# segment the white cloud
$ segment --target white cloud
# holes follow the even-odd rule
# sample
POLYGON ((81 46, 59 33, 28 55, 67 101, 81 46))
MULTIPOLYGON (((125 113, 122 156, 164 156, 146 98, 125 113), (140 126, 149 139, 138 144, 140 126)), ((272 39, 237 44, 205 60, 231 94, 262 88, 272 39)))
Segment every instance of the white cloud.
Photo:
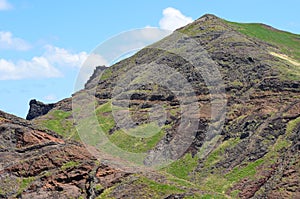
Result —
MULTIPOLYGON (((0 80, 23 79, 49 78, 62 77, 63 75, 61 71, 66 68, 72 68, 79 69, 82 65, 84 66, 81 70, 81 74, 80 78, 84 84, 93 71, 95 66, 104 65, 108 65, 106 58, 96 54, 89 55, 85 52, 74 53, 66 49, 46 44, 44 53, 40 56, 36 56, 29 60, 17 60, 13 61, 4 59, 0 59, 0 80)), ((173 30, 192 22, 192 18, 184 16, 179 10, 170 7, 163 10, 163 17, 159 22, 161 29, 173 30)), ((28 50, 31 46, 27 42, 20 38, 14 37, 11 32, 0 32, 0 49, 28 50)), ((169 32, 162 32, 157 29, 148 27, 148 29, 136 31, 133 38, 137 40, 137 36, 148 42, 153 42, 171 33, 169 32)), ((143 44, 137 42, 138 46, 128 46, 132 49, 139 49, 137 48, 143 44)), ((0 6, 4 1, 0 1, 0 6)))
POLYGON ((79 68, 88 57, 87 52, 73 53, 70 52, 65 49, 49 45, 45 46, 45 52, 40 56, 33 57, 31 60, 23 60, 23 59, 15 61, 0 59, 0 80, 8 80, 25 79, 29 79, 50 78, 63 77, 62 72, 58 69, 69 68, 79 68))
MULTIPOLYGON (((0 31, 0 49, 8 50, 8 49, 24 51, 30 49, 31 47, 31 45, 27 42, 20 38, 14 37, 11 32, 5 31, 0 31)), ((0 4, 1 4, 1 0, 0 0, 0 4)))
POLYGON ((49 45, 45 45, 46 51, 44 55, 50 63, 59 65, 63 66, 74 67, 79 68, 84 62, 88 57, 88 54, 85 52, 81 52, 77 54, 74 54, 65 49, 49 45))
POLYGON ((21 79, 36 78, 40 78, 61 77, 62 75, 60 71, 52 66, 48 61, 48 60, 43 57, 33 57, 30 61, 22 60, 15 62, 3 59, 0 59, 0 80, 12 80, 21 79))
POLYGON ((163 17, 159 22, 160 28, 170 30, 174 30, 181 27, 193 22, 193 19, 184 15, 178 10, 174 8, 170 7, 169 7, 163 10, 163 17))
POLYGON ((0 10, 8 10, 13 8, 13 7, 10 3, 5 0, 0 0, 0 10))

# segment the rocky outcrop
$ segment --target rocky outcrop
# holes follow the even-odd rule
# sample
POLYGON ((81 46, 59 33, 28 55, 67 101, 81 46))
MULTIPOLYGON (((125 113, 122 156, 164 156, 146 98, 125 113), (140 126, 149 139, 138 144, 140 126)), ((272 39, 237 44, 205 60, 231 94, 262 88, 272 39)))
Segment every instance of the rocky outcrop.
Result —
POLYGON ((89 79, 84 86, 85 89, 90 89, 96 86, 97 84, 100 80, 100 78, 99 78, 102 74, 108 67, 104 66, 97 66, 94 70, 93 74, 92 75, 89 79))
POLYGON ((78 143, 66 141, 64 139, 53 132, 36 129, 30 122, 6 113, 0 111, 0 152, 1 156, 0 163, 0 198, 77 198, 81 197, 88 198, 94 198, 105 190, 104 189, 112 186, 130 173, 114 169, 102 164, 98 163, 94 157, 90 155, 84 146, 78 143), (101 190, 95 187, 101 183, 101 190))
POLYGON ((29 111, 26 117, 27 120, 31 120, 35 118, 46 114, 52 109, 55 107, 55 104, 45 104, 41 102, 34 99, 29 102, 30 107, 29 111))

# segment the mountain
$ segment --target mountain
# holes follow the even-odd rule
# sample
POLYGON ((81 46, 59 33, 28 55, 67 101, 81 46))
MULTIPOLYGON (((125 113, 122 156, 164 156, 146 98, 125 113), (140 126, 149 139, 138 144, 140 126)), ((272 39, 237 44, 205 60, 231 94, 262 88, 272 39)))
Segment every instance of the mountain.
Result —
POLYGON ((300 35, 284 32, 263 24, 244 24, 230 22, 212 15, 205 15, 192 23, 181 28, 162 40, 141 50, 131 57, 121 61, 108 68, 97 67, 84 89, 73 94, 72 98, 63 100, 55 104, 47 105, 31 100, 27 121, 1 112, 0 122, 2 166, 0 195, 4 197, 37 197, 41 194, 46 197, 103 198, 300 198, 299 180, 300 84, 300 35), (100 161, 96 158, 99 153, 100 161))

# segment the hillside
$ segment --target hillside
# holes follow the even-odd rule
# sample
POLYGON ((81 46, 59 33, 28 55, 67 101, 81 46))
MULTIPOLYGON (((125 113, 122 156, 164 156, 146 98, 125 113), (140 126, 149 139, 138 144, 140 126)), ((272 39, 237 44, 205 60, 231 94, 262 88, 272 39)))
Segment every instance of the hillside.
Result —
POLYGON ((37 190, 49 197, 63 196, 67 197, 116 198, 300 198, 299 172, 300 94, 300 36, 286 32, 261 24, 245 24, 229 22, 212 15, 205 15, 192 23, 177 30, 171 35, 156 43, 141 50, 131 57, 119 62, 108 68, 98 67, 83 90, 73 94, 72 98, 63 100, 48 107, 37 102, 31 103, 30 121, 25 121, 3 113, 0 119, 2 167, 0 197, 39 197, 34 194, 37 190), (12 180, 19 182, 19 187, 3 187, 12 180), (62 155, 56 155, 53 150, 63 151, 64 156, 56 161, 52 160, 62 155), (100 153, 100 163, 87 150, 94 155, 100 153), (75 141, 83 141, 87 149, 75 141), (91 101, 87 98, 91 95, 96 97, 91 101), (10 135, 14 135, 13 139, 7 139, 10 135), (16 136, 20 133, 27 136, 16 136), (114 143, 113 147, 106 143, 114 143), (134 152, 135 156, 128 156, 134 152), (137 164, 133 166, 127 162, 137 164), (122 148, 121 152, 115 149, 122 148))

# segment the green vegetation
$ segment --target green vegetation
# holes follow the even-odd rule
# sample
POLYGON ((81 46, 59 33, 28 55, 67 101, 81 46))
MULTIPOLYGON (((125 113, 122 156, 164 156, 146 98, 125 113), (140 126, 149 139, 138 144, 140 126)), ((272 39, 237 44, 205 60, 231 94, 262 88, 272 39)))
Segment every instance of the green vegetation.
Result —
POLYGON ((114 198, 110 197, 109 196, 112 191, 114 187, 110 187, 110 188, 104 190, 104 191, 101 195, 96 198, 97 199, 112 199, 114 198))
POLYGON ((277 141, 274 146, 274 151, 277 152, 278 152, 284 148, 286 148, 290 146, 291 145, 291 141, 289 141, 285 139, 281 136, 277 139, 277 141))
POLYGON ((100 184, 96 184, 94 188, 95 188, 96 191, 99 191, 105 188, 100 184))
POLYGON ((231 86, 236 87, 243 87, 243 83, 238 80, 234 80, 236 81, 231 82, 231 86))
POLYGON ((108 113, 112 111, 112 105, 110 101, 108 102, 103 104, 96 109, 96 113, 108 113))
POLYGON ((33 177, 30 177, 26 178, 20 178, 19 181, 20 184, 19 187, 17 194, 19 195, 20 194, 30 186, 30 184, 36 179, 33 177))
MULTIPOLYGON (((268 166, 274 164, 279 156, 279 151, 290 146, 292 141, 286 140, 284 136, 279 136, 279 137, 274 145, 270 146, 269 151, 265 156, 253 162, 245 162, 241 165, 234 168, 227 174, 223 174, 222 171, 215 169, 212 170, 213 166, 224 156, 224 149, 228 147, 232 147, 239 142, 239 139, 225 141, 223 143, 207 156, 202 172, 198 174, 200 178, 197 182, 199 182, 202 190, 212 191, 224 194, 227 190, 235 184, 246 178, 254 180, 261 177, 257 174, 257 169, 262 166, 265 170, 270 167, 268 166)), ((234 198, 238 198, 239 190, 233 190, 230 195, 234 198)), ((290 129, 295 128, 295 123, 300 122, 292 120, 290 124, 290 129)))
POLYGON ((300 125, 300 117, 299 117, 295 119, 290 121, 287 125, 286 130, 287 135, 293 134, 292 133, 297 126, 300 125))
POLYGON ((289 140, 288 139, 296 128, 300 125, 300 117, 299 117, 295 119, 290 121, 289 122, 286 127, 286 134, 284 135, 279 136, 277 140, 272 149, 273 153, 270 155, 276 156, 279 151, 290 146, 291 146, 292 142, 289 140))
MULTIPOLYGON (((204 164, 204 168, 202 168, 202 172, 195 174, 197 176, 189 176, 194 171, 198 164, 198 158, 197 156, 193 158, 190 153, 185 155, 185 156, 169 165, 164 170, 173 175, 179 178, 189 180, 193 177, 200 178, 201 189, 216 192, 223 194, 231 185, 231 184, 235 182, 231 180, 237 180, 241 178, 246 176, 248 177, 252 175, 254 166, 250 164, 244 168, 234 169, 235 173, 231 173, 227 176, 217 171, 213 172, 216 174, 210 174, 214 165, 222 159, 225 153, 225 149, 233 147, 241 140, 237 138, 238 139, 231 139, 226 141, 221 144, 213 151, 209 154, 205 160, 204 164), (242 173, 238 173, 239 170, 242 173)), ((206 198, 224 198, 224 196, 213 196, 207 195, 206 198)))
POLYGON ((126 133, 135 137, 139 137, 148 138, 153 136, 159 132, 161 128, 155 123, 153 121, 152 123, 144 124, 140 125, 135 128, 129 129, 126 133))
POLYGON ((100 79, 100 80, 104 80, 109 79, 112 75, 112 68, 109 68, 105 69, 105 70, 102 75, 100 79))
POLYGON ((151 198, 158 199, 162 198, 165 196, 172 194, 179 193, 183 193, 184 191, 177 186, 175 185, 169 184, 166 182, 162 183, 155 181, 143 176, 137 175, 134 177, 137 179, 132 182, 130 179, 130 181, 126 180, 122 182, 115 185, 114 186, 104 190, 104 191, 101 195, 96 198, 99 199, 111 199, 110 195, 113 191, 114 189, 118 189, 119 186, 125 185, 130 183, 132 185, 130 186, 139 187, 138 192, 136 192, 140 195, 142 193, 145 198, 147 195, 147 198, 151 196, 151 198))
POLYGON ((233 190, 230 195, 231 195, 232 198, 238 198, 238 196, 240 192, 240 190, 233 190))
POLYGON ((107 134, 108 134, 111 129, 115 126, 115 122, 111 112, 112 112, 111 102, 107 102, 96 109, 96 113, 99 123, 100 126, 103 131, 107 134))
POLYGON ((206 194, 202 195, 198 194, 194 194, 196 195, 186 196, 185 195, 184 199, 227 199, 228 197, 223 196, 225 195, 217 194, 206 194))
POLYGON ((222 155, 224 155, 225 149, 231 147, 235 146, 240 140, 240 139, 236 138, 238 139, 231 139, 226 141, 221 144, 213 151, 208 155, 204 164, 206 168, 213 166, 216 162, 217 163, 220 159, 221 161, 222 155))
MULTIPOLYGON (((106 135, 108 135, 109 140, 122 149, 130 152, 139 153, 146 152, 154 147, 162 138, 165 134, 165 130, 171 126, 166 126, 160 127, 155 123, 149 123, 140 125, 135 128, 127 129, 125 133, 124 130, 120 130, 114 131, 110 136, 109 131, 115 126, 115 122, 112 113, 112 108, 116 108, 111 106, 111 102, 109 101, 96 109, 96 113, 100 126, 106 135)), ((115 107, 120 109, 120 107, 115 107)))
MULTIPOLYGON (((280 77, 284 80, 289 80, 298 81, 300 78, 300 66, 299 68, 300 62, 299 65, 295 65, 291 64, 287 65, 288 64, 283 64, 282 62, 272 61, 274 62, 270 62, 269 64, 277 68, 281 71, 280 77)), ((286 60, 285 58, 285 62, 287 62, 286 60)), ((278 57, 278 56, 279 55, 275 56, 278 57)))
POLYGON ((171 108, 168 110, 171 115, 174 116, 178 116, 181 112, 179 111, 181 111, 180 107, 176 108, 171 108))
POLYGON ((161 175, 167 176, 167 180, 171 182, 169 183, 177 184, 175 185, 186 187, 190 187, 190 188, 194 187, 194 188, 199 186, 197 185, 192 183, 191 181, 180 178, 177 177, 171 174, 164 171, 162 170, 166 170, 164 169, 161 170, 163 171, 159 171, 163 174, 161 175))
POLYGON ((240 23, 230 22, 226 22, 231 25, 239 31, 239 32, 248 36, 256 38, 271 44, 273 44, 279 47, 283 53, 297 60, 300 60, 300 35, 293 34, 288 32, 277 30, 270 27, 262 24, 252 23, 240 23))
MULTIPOLYGON (((214 174, 210 174, 207 176, 202 184, 201 188, 204 190, 212 191, 214 192, 223 193, 223 194, 234 184, 245 178, 254 178, 254 177, 256 173, 256 168, 264 163, 263 159, 256 160, 258 161, 248 163, 246 166, 242 167, 239 166, 234 168, 232 171, 224 175, 221 173, 214 174)), ((238 194, 238 190, 231 193, 234 195, 238 194)))
POLYGON ((278 47, 281 51, 281 55, 278 54, 276 57, 278 57, 292 64, 286 65, 275 61, 270 64, 276 67, 280 70, 282 74, 281 73, 282 78, 292 80, 299 80, 300 76, 300 69, 299 65, 300 63, 300 35, 294 34, 288 32, 277 30, 271 27, 262 24, 252 23, 239 23, 224 21, 230 25, 238 31, 243 34, 253 38, 256 38, 263 41, 278 47), (284 56, 287 55, 287 57, 284 56))
POLYGON ((154 147, 161 140, 165 133, 165 126, 163 129, 159 130, 161 128, 154 123, 148 123, 150 124, 145 124, 141 125, 136 128, 127 130, 130 132, 126 133, 121 130, 115 131, 109 138, 113 143, 124 150, 137 153, 146 152, 154 147), (151 137, 146 138, 131 136, 133 134, 138 134, 139 132, 143 134, 148 132, 148 134, 155 132, 157 132, 151 137))
POLYGON ((186 153, 185 156, 177 160, 169 165, 165 168, 163 169, 167 172, 179 178, 185 179, 189 179, 189 174, 195 169, 198 164, 198 158, 196 157, 193 158, 191 154, 190 153, 186 153))
POLYGON ((45 171, 40 174, 45 177, 49 177, 49 176, 53 175, 53 173, 49 171, 45 171))
POLYGON ((99 128, 98 128, 99 123, 95 117, 90 116, 82 119, 80 121, 76 127, 77 128, 79 132, 85 132, 87 133, 82 133, 80 134, 80 138, 85 142, 92 146, 96 146, 96 145, 99 141, 99 133, 101 132, 99 128))
POLYGON ((287 141, 286 136, 282 135, 280 136, 279 136, 274 145, 269 148, 269 152, 263 157, 264 163, 264 165, 269 165, 274 164, 279 156, 281 150, 288 148, 292 143, 288 139, 287 141))
POLYGON ((217 175, 209 174, 206 179, 202 182, 202 184, 201 188, 204 190, 211 191, 219 193, 225 193, 226 190, 231 186, 229 182, 221 175, 217 175))
POLYGON ((73 167, 77 166, 80 164, 77 162, 72 161, 68 162, 62 165, 61 168, 62 170, 66 170, 73 167))
POLYGON ((158 196, 162 196, 168 194, 177 193, 181 193, 184 191, 179 188, 179 187, 172 185, 159 183, 155 181, 149 179, 145 177, 141 177, 136 181, 133 183, 138 185, 142 184, 144 188, 142 190, 153 194, 153 198, 161 198, 158 196))
POLYGON ((226 199, 227 197, 220 195, 204 194, 206 195, 202 195, 201 197, 193 197, 195 196, 191 197, 189 198, 194 198, 197 199, 195 198, 206 199, 226 199))
POLYGON ((237 182, 244 178, 249 177, 253 177, 256 173, 256 168, 264 163, 264 161, 263 159, 259 159, 259 160, 252 162, 251 162, 246 166, 242 168, 238 167, 236 167, 229 173, 225 175, 226 179, 230 182, 237 182))
POLYGON ((52 110, 47 114, 46 118, 41 119, 43 120, 38 121, 39 125, 50 130, 51 130, 68 139, 80 140, 80 139, 75 128, 71 119, 68 119, 71 117, 72 113, 73 112, 67 112, 60 110, 52 110))

